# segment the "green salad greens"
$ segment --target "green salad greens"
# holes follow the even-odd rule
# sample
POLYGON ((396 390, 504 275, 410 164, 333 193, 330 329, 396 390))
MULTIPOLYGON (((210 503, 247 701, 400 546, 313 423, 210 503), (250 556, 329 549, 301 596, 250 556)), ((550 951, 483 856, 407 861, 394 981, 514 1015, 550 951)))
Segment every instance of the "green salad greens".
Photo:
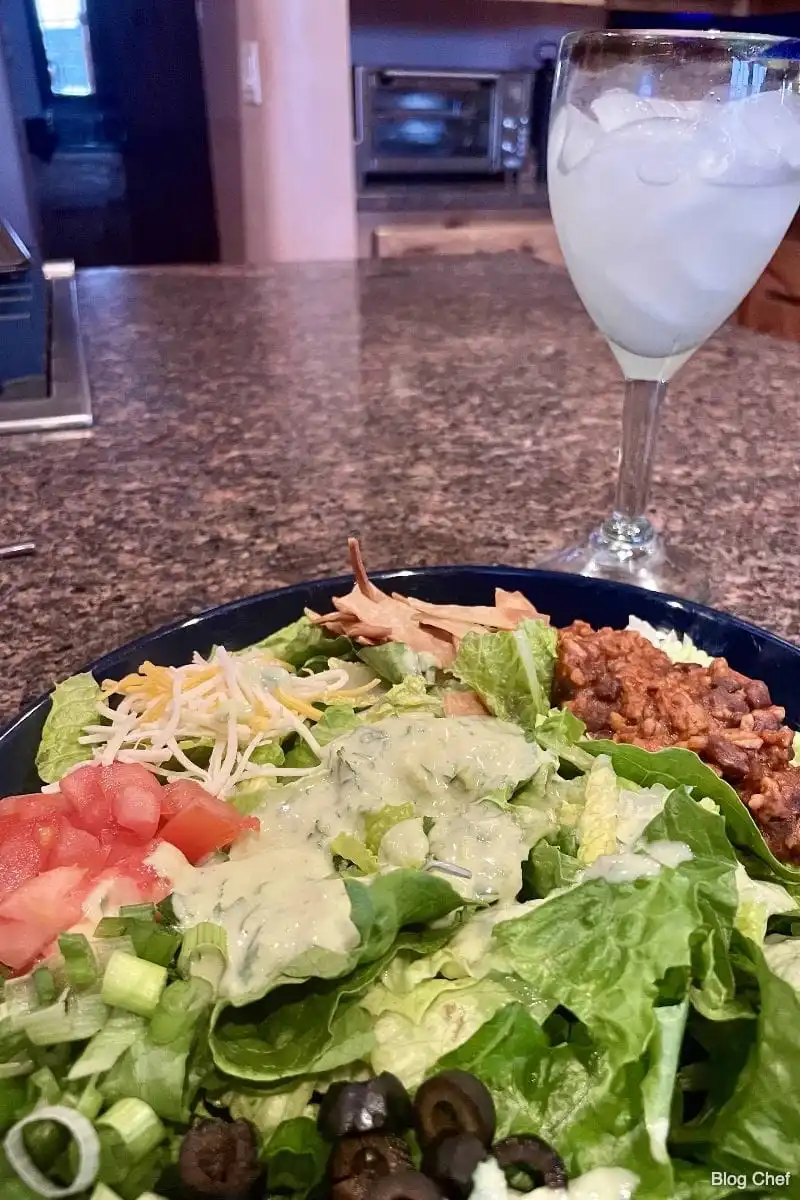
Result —
MULTIPOLYGON (((217 652, 170 677, 174 705, 153 721, 162 667, 104 688, 80 675, 57 688, 36 762, 43 780, 52 784, 107 745, 122 708, 135 747, 168 779, 198 780, 261 825, 198 864, 158 839, 147 862, 172 891, 164 903, 102 908, 27 972, 5 982, 0 1018, 0 1194, 9 1200, 75 1195, 107 1200, 183 1196, 178 1151, 191 1122, 224 1111, 255 1126, 269 1196, 322 1197, 328 1151, 315 1126, 319 1099, 333 1083, 391 1071, 410 1089, 443 1068, 470 1071, 490 1088, 498 1113, 498 1136, 532 1130, 557 1149, 572 1179, 610 1167, 633 1173, 638 1200, 718 1200, 738 1196, 800 1196, 800 868, 777 860, 738 794, 690 750, 654 751, 587 738, 578 718, 550 706, 558 638, 547 623, 523 616, 513 629, 465 633, 448 668, 399 641, 365 647, 303 618, 237 655, 217 652), (221 703, 213 689, 223 676, 242 690, 238 717, 228 694, 218 728, 202 715, 221 703), (232 720, 245 723, 225 762, 215 747, 232 720), (453 709, 467 694, 479 712, 453 709), (135 722, 148 712, 147 736, 135 722)), ((677 660, 692 661, 691 643, 660 637, 677 660)))

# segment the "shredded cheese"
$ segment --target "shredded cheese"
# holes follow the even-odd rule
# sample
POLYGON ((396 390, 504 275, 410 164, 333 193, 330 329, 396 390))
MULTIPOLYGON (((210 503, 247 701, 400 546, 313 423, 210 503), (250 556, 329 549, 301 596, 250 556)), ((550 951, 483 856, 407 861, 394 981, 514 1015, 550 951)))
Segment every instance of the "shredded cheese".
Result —
POLYGON ((258 649, 235 655, 217 646, 207 660, 195 653, 192 662, 179 667, 166 667, 148 662, 119 681, 105 680, 97 708, 99 722, 86 727, 80 740, 104 765, 116 760, 141 763, 165 780, 193 777, 214 794, 228 796, 246 780, 302 776, 317 768, 290 768, 252 762, 256 750, 295 731, 321 760, 323 752, 306 723, 319 721, 324 712, 313 703, 345 702, 360 706, 371 704, 378 679, 358 687, 348 687, 349 675, 341 666, 313 675, 299 676, 291 666, 258 649))

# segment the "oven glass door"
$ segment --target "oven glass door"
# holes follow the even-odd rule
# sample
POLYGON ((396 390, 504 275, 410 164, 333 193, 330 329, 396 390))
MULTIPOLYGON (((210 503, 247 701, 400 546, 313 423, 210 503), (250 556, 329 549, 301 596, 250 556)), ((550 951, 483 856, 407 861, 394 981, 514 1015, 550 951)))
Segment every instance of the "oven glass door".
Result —
POLYGON ((379 160, 413 160, 420 163, 455 162, 487 167, 492 163, 494 144, 494 112, 496 85, 495 79, 480 80, 437 77, 398 77, 387 73, 378 75, 373 85, 371 100, 372 155, 379 160))

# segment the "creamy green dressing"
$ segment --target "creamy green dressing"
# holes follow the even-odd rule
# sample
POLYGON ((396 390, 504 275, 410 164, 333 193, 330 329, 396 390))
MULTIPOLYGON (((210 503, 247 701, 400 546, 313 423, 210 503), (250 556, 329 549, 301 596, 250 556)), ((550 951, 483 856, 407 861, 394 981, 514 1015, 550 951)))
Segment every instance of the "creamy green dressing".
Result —
POLYGON ((183 928, 208 920, 222 925, 227 931, 229 959, 220 993, 236 1005, 265 992, 288 966, 310 952, 348 954, 358 943, 358 933, 350 918, 350 904, 343 881, 336 873, 329 843, 341 832, 364 838, 363 814, 411 802, 418 815, 389 831, 381 845, 380 870, 422 865, 424 860, 443 860, 470 871, 469 879, 445 875, 466 897, 509 902, 521 887, 521 862, 528 850, 524 833, 513 812, 483 798, 510 789, 533 775, 546 757, 516 726, 491 718, 420 716, 391 718, 359 728, 330 744, 321 770, 294 783, 274 788, 269 802, 258 811, 262 832, 242 838, 231 850, 230 859, 194 869, 172 847, 161 847, 152 864, 174 882, 173 906, 183 928), (426 835, 421 818, 428 817, 435 823, 426 835))
POLYGON ((484 799, 532 778, 547 756, 515 726, 489 717, 440 718, 422 715, 413 717, 394 716, 356 729, 327 746, 324 770, 276 790, 256 814, 262 822, 262 833, 238 844, 231 857, 250 855, 259 844, 272 849, 311 845, 326 849, 338 833, 364 837, 363 814, 389 807, 413 803, 419 820, 426 816, 435 822, 426 839, 419 824, 390 837, 380 865, 385 870, 397 865, 419 865, 426 856, 470 870, 470 878, 446 877, 467 899, 511 899, 521 887, 521 862, 527 851, 527 841, 516 814, 484 799))
POLYGON ((692 850, 684 842, 662 840, 644 844, 638 852, 626 851, 615 854, 601 855, 582 874, 582 880, 602 878, 611 883, 623 883, 658 875, 663 867, 674 869, 693 858, 692 850))
MULTIPOLYGON (((350 917, 351 906, 343 881, 334 874, 330 857, 314 845, 282 848, 279 853, 263 848, 247 857, 198 868, 160 865, 174 879, 173 907, 183 928, 209 921, 223 926, 227 932, 228 962, 219 992, 236 1005, 263 994, 285 969, 309 952, 343 955, 355 949, 359 941, 358 932, 350 917)), ((311 974, 325 973, 317 968, 311 974)))

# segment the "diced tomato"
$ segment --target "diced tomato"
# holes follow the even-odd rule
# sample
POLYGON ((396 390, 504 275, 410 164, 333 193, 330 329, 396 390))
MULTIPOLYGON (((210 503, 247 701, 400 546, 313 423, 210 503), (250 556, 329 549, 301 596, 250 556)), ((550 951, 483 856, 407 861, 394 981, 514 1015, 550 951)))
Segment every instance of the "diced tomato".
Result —
POLYGON ((67 797, 59 792, 20 795, 3 798, 0 802, 0 820, 4 821, 12 817, 25 820, 49 820, 54 817, 69 811, 71 806, 67 797))
POLYGON ((38 875, 42 869, 46 858, 46 853, 37 834, 37 825, 32 822, 5 822, 0 822, 0 899, 12 892, 28 880, 38 875))
POLYGON ((86 893, 86 870, 78 867, 61 867, 48 870, 29 880, 0 902, 0 917, 50 925, 56 933, 79 919, 82 901, 86 893), (77 917, 72 915, 77 909, 77 917))
POLYGON ((93 875, 103 869, 108 859, 108 850, 102 846, 98 838, 86 831, 75 827, 65 818, 61 817, 58 822, 57 837, 48 855, 47 862, 48 868, 63 867, 84 867, 93 875))
POLYGON ((15 972, 20 972, 40 955, 51 938, 31 927, 30 923, 21 921, 0 918, 0 962, 15 972))
POLYGON ((82 915, 82 904, 91 885, 84 869, 72 867, 61 867, 44 872, 28 880, 0 901, 0 962, 17 971, 32 962, 57 935, 78 922, 82 915))
POLYGON ((191 804, 199 801, 205 803, 209 801, 220 803, 196 781, 186 780, 177 780, 168 784, 162 789, 161 802, 162 822, 165 822, 191 804))
POLYGON ((157 830, 161 814, 162 787, 154 775, 141 765, 115 762, 101 770, 101 782, 103 790, 110 801, 113 816, 122 828, 128 830, 142 841, 152 839, 157 830))
POLYGON ((243 817, 231 806, 213 797, 198 785, 192 785, 201 794, 183 807, 162 826, 159 837, 180 849, 190 863, 196 864, 214 851, 229 846, 243 831, 259 829, 259 822, 254 818, 243 817))
POLYGON ((162 819, 164 823, 192 804, 201 804, 207 809, 222 816, 234 819, 243 823, 245 828, 259 829, 259 822, 254 818, 246 818, 237 813, 230 805, 214 796, 194 780, 176 780, 162 789, 162 819))
POLYGON ((73 822, 79 827, 97 836, 111 823, 112 817, 110 797, 106 793, 101 784, 101 766, 97 764, 91 764, 77 768, 62 778, 59 785, 62 794, 66 796, 71 806, 73 822))
POLYGON ((111 826, 100 834, 100 845, 105 849, 107 856, 105 866, 111 867, 130 856, 142 851, 142 841, 127 831, 120 830, 118 826, 111 826))
POLYGON ((158 903, 173 891, 171 882, 163 877, 146 861, 159 845, 158 841, 154 841, 144 846, 138 845, 124 857, 119 857, 101 873, 95 881, 95 886, 109 885, 105 898, 108 905, 118 906, 146 901, 158 903))

